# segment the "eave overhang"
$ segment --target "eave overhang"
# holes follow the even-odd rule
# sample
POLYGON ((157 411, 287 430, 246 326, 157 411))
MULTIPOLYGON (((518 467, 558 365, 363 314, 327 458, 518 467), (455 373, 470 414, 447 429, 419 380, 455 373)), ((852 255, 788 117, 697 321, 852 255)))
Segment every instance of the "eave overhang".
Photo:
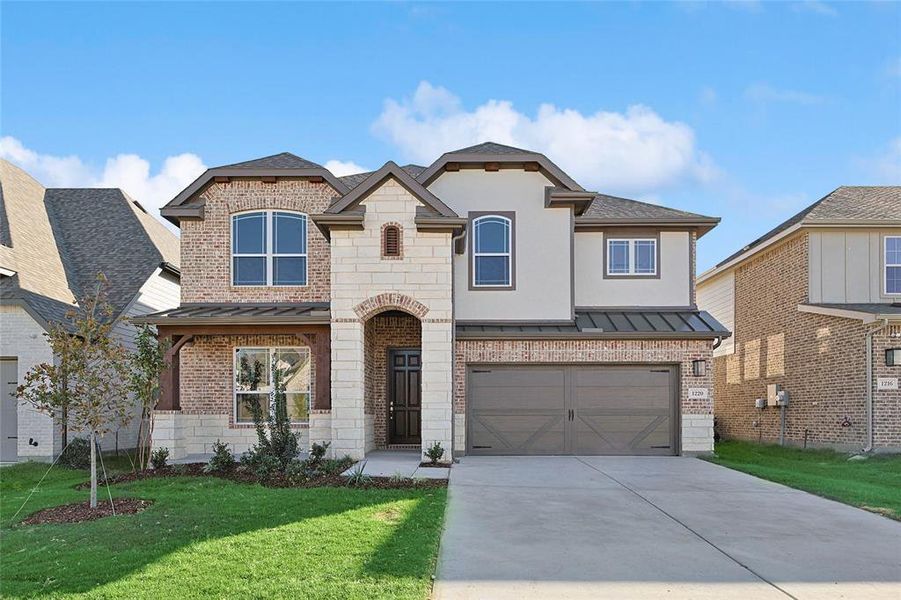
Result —
POLYGON ((505 169, 518 169, 540 172, 556 185, 574 191, 585 191, 580 185, 543 154, 528 152, 500 154, 475 152, 471 153, 450 152, 444 154, 418 176, 417 180, 424 186, 428 186, 446 171, 457 171, 461 169, 485 169, 493 171, 505 169))
POLYGON ((574 226, 576 231, 587 231, 612 228, 628 228, 645 227, 658 229, 681 230, 695 230, 699 238, 710 231, 720 222, 719 218, 712 217, 708 219, 654 219, 636 218, 622 219, 576 216, 574 226))
POLYGON ((365 207, 359 206, 354 210, 336 214, 326 213, 309 215, 309 217, 327 240, 330 240, 330 232, 333 230, 363 230, 364 226, 365 212, 365 207))
POLYGON ((808 304, 800 304, 796 307, 799 312, 859 320, 865 324, 883 321, 901 322, 901 307, 886 304, 884 309, 878 306, 868 307, 864 310, 851 305, 842 306, 840 305, 829 306, 808 304))
POLYGON ((545 208, 566 207, 572 207, 576 215, 582 215, 586 209, 590 206, 597 194, 596 192, 584 191, 575 191, 557 187, 549 186, 545 188, 545 208))

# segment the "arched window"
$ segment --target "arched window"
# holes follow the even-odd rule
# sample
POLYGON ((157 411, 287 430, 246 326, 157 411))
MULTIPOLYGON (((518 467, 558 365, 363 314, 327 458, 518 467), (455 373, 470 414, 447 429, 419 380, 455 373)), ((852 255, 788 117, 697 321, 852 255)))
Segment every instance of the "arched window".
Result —
POLYGON ((234 286, 303 286, 307 284, 307 218, 306 214, 283 211, 258 211, 232 215, 232 278, 234 286))
POLYGON ((511 217, 498 214, 481 215, 473 220, 472 235, 472 288, 513 288, 513 222, 511 217))
POLYGON ((397 225, 390 224, 383 227, 382 253, 383 257, 401 257, 401 238, 400 227, 397 225))

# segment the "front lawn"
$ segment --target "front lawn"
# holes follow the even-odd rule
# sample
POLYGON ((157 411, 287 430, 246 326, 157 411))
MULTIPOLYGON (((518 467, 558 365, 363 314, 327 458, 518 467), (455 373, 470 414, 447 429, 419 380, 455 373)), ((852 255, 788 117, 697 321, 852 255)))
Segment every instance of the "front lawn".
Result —
MULTIPOLYGON (((55 597, 137 598, 276 597, 311 598, 426 598, 430 591, 446 499, 446 489, 269 488, 209 477, 164 477, 113 485, 113 495, 153 500, 153 504, 142 513, 75 524, 26 526, 15 524, 39 509, 87 499, 87 492, 72 489, 87 478, 87 472, 55 467, 15 520, 11 519, 47 466, 28 463, 0 469, 0 535, 2 539, 2 567, 0 571, 0 598, 48 595, 55 597)), ((99 498, 107 497, 103 486, 99 498)))
POLYGON ((901 521, 901 456, 877 455, 861 460, 848 460, 850 455, 826 450, 807 450, 735 441, 725 441, 717 444, 715 456, 707 458, 712 462, 828 498, 876 512, 901 521))

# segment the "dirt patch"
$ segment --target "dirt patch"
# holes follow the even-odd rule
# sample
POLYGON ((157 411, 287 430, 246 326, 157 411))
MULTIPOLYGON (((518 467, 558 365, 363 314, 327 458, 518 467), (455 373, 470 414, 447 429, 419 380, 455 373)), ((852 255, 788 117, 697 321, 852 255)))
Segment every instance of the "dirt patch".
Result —
POLYGON ((402 514, 401 510, 395 507, 391 507, 379 511, 374 514, 374 518, 377 520, 390 523, 395 523, 400 520, 402 514))
MULTIPOLYGON (((20 523, 23 525, 57 524, 66 523, 76 523, 94 520, 113 515, 113 508, 108 501, 98 501, 98 507, 91 510, 89 502, 75 503, 44 509, 36 512, 20 523)), ((125 498, 114 499, 115 515, 134 514, 142 511, 153 503, 148 500, 125 498)))
POLYGON ((441 463, 421 462, 419 466, 426 468, 450 468, 450 464, 441 463))

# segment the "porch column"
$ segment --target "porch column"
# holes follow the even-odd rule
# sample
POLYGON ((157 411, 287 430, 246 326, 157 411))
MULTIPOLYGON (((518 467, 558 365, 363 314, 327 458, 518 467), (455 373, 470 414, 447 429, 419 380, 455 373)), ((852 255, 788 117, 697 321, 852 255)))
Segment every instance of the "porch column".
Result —
POLYGON ((160 388, 160 397, 155 408, 159 410, 180 410, 180 376, 179 369, 180 363, 179 352, 182 347, 193 339, 193 335, 170 335, 166 333, 161 327, 157 338, 161 340, 171 338, 172 344, 165 354, 165 362, 166 366, 161 375, 160 388))
POLYGON ((349 455, 356 460, 363 459, 365 452, 364 380, 364 325, 357 319, 334 320, 331 325, 331 402, 332 454, 337 457, 349 455))
POLYGON ((452 373, 453 364, 451 320, 437 320, 423 319, 422 324, 422 382, 421 435, 423 458, 425 450, 437 441, 446 450, 441 462, 451 462, 453 453, 452 373))

